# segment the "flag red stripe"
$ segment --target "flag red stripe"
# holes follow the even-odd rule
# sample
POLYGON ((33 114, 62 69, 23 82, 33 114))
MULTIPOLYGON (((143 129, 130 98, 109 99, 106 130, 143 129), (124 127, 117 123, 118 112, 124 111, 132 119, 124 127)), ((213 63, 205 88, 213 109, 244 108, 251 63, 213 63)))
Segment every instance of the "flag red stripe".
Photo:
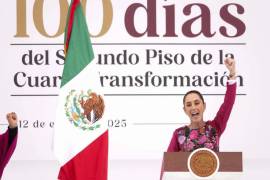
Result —
POLYGON ((65 44, 65 52, 69 51, 68 50, 69 43, 72 30, 73 22, 74 18, 74 14, 77 6, 80 2, 80 0, 74 0, 72 3, 70 11, 68 24, 67 33, 65 44))
POLYGON ((61 168, 58 177, 58 179, 63 180, 107 180, 108 160, 108 130, 100 136, 83 150, 74 157, 63 166, 61 168))

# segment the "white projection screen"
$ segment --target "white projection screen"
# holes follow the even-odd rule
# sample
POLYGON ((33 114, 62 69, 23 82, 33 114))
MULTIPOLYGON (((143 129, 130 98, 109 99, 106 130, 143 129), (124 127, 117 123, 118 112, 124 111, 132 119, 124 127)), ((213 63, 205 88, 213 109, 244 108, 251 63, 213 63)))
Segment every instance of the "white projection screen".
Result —
MULTIPOLYGON (((109 133, 109 159, 156 159, 161 160, 175 129, 189 123, 189 118, 184 114, 182 99, 186 92, 193 89, 198 90, 203 94, 207 105, 204 117, 205 121, 213 119, 223 100, 226 87, 226 79, 228 75, 223 61, 226 56, 232 56, 236 59, 237 73, 237 97, 226 129, 220 141, 220 151, 242 151, 246 158, 255 159, 270 158, 268 142, 270 121, 268 114, 270 101, 269 96, 270 88, 268 76, 269 70, 269 39, 270 25, 268 20, 269 14, 269 2, 223 0, 219 1, 152 0, 81 0, 84 8, 99 74, 98 76, 104 92, 109 133)), ((63 44, 65 23, 69 0, 13 0, 4 2, 0 8, 1 30, 0 50, 1 54, 0 65, 1 90, 0 97, 1 101, 0 105, 1 133, 7 128, 6 113, 12 111, 18 112, 19 120, 19 140, 12 160, 55 160, 52 149, 53 133, 53 127, 56 114, 57 100, 64 60, 63 44)))

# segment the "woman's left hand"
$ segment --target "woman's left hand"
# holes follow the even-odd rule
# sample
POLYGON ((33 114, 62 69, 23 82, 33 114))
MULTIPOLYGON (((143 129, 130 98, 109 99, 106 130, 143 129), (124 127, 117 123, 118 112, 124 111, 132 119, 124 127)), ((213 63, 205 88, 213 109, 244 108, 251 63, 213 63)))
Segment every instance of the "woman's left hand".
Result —
POLYGON ((231 58, 226 58, 228 59, 224 59, 226 60, 224 61, 227 69, 229 70, 230 76, 231 78, 235 77, 236 73, 235 66, 235 60, 231 58))

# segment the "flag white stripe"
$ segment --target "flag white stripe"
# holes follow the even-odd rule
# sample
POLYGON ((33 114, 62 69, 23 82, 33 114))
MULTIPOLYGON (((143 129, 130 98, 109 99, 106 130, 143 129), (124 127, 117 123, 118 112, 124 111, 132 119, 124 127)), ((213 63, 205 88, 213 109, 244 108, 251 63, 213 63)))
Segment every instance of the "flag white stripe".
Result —
MULTIPOLYGON (((67 119, 64 107, 66 98, 71 90, 76 89, 79 93, 82 89, 85 92, 90 89, 95 92, 102 95, 102 93, 98 76, 97 68, 94 59, 90 64, 83 69, 80 73, 64 86, 61 89, 59 96, 59 102, 57 112, 57 120, 55 123, 55 127, 54 150, 55 154, 59 161, 61 165, 63 165, 75 156, 90 144, 97 138, 101 135, 108 129, 106 115, 105 111, 103 116, 101 120, 97 121, 94 125, 100 124, 100 128, 93 130, 87 131, 89 130, 83 130, 75 126, 67 119)), ((106 100, 104 99, 104 100, 106 104, 106 100)))

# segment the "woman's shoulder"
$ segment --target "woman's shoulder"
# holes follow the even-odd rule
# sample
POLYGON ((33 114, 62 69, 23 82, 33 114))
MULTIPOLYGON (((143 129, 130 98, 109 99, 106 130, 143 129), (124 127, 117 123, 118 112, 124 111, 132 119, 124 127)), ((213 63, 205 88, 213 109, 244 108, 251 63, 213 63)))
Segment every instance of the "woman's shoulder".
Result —
POLYGON ((210 128, 216 128, 216 124, 215 124, 214 120, 209 120, 205 122, 205 128, 210 129, 208 128, 212 129, 210 128))
POLYGON ((182 126, 176 129, 175 129, 174 133, 177 134, 184 134, 187 128, 189 129, 187 125, 183 126, 182 126))

